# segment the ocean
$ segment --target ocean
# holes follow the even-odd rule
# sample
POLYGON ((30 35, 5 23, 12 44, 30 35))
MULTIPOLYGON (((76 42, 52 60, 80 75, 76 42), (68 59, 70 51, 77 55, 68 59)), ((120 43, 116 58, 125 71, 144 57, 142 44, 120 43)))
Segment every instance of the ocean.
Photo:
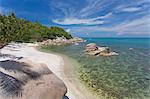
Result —
POLYGON ((80 65, 77 70, 79 79, 84 83, 84 85, 96 95, 102 99, 150 99, 150 39, 148 38, 82 38, 88 41, 77 45, 53 46, 44 46, 43 49, 51 50, 52 51, 63 54, 76 60, 80 65), (112 51, 118 52, 120 54, 117 56, 112 56, 108 57, 98 56, 100 57, 86 55, 84 51, 87 43, 95 43, 99 46, 105 46, 110 47, 112 51))

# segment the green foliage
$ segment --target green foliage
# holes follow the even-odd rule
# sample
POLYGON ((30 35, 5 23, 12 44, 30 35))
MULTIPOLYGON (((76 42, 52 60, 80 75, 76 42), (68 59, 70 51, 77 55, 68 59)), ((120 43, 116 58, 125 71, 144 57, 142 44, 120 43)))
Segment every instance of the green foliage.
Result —
POLYGON ((70 39, 71 35, 66 32, 63 28, 57 27, 51 27, 50 30, 51 30, 48 35, 54 34, 53 35, 55 36, 62 37, 62 36, 68 39, 70 39))
POLYGON ((55 39, 57 37, 66 37, 64 38, 69 39, 73 37, 69 34, 63 29, 59 27, 49 27, 51 28, 44 26, 38 22, 33 23, 29 21, 24 20, 16 17, 14 13, 11 13, 11 14, 7 16, 5 15, 0 14, 0 42, 3 43, 8 43, 12 41, 19 42, 29 42, 42 41, 46 39, 55 39))

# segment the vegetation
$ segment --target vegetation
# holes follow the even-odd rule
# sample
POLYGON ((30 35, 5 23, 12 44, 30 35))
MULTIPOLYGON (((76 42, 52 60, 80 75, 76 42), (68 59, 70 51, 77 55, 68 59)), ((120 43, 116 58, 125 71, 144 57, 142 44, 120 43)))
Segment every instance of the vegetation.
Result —
POLYGON ((6 44, 12 41, 19 42, 27 42, 42 41, 46 39, 55 39, 57 37, 66 37, 64 38, 69 39, 73 37, 69 34, 63 29, 59 27, 48 27, 44 26, 41 24, 37 22, 34 23, 23 19, 17 18, 14 13, 10 13, 12 14, 5 16, 7 15, 4 15, 0 14, 0 44, 6 44))

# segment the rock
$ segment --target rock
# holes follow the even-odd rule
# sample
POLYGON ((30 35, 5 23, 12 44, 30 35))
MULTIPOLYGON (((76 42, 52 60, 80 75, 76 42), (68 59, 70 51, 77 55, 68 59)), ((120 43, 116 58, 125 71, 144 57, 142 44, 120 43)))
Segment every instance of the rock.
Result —
POLYGON ((0 42, 0 49, 2 49, 6 44, 0 42))
POLYGON ((51 40, 51 39, 41 42, 40 41, 40 45, 59 45, 72 44, 83 42, 84 42, 86 41, 81 38, 76 37, 71 39, 67 39, 63 37, 58 37, 55 39, 51 40))
POLYGON ((111 52, 109 53, 100 53, 99 56, 110 56, 119 55, 119 54, 115 52, 111 52))
POLYGON ((90 43, 85 46, 87 47, 96 47, 98 46, 94 43, 90 43))
POLYGON ((86 45, 86 50, 84 50, 88 53, 86 54, 97 56, 108 56, 117 55, 119 54, 115 52, 111 52, 109 47, 100 47, 95 44, 95 43, 91 43, 86 45))
POLYGON ((79 45, 79 43, 75 43, 74 45, 79 45))
POLYGON ((1 83, 0 90, 0 99, 62 99, 65 95, 67 91, 67 89, 65 85, 62 80, 61 80, 43 64, 35 64, 28 60, 22 60, 23 62, 16 61, 10 60, 6 60, 8 61, 0 61, 0 79, 1 83))
POLYGON ((95 56, 100 54, 102 52, 99 50, 94 50, 96 51, 91 51, 87 54, 92 55, 94 55, 95 56))
POLYGON ((98 47, 98 50, 103 53, 109 53, 110 52, 110 48, 108 47, 98 47))
POLYGON ((98 48, 95 43, 89 43, 91 44, 87 44, 86 47, 86 51, 89 52, 97 50, 98 48))

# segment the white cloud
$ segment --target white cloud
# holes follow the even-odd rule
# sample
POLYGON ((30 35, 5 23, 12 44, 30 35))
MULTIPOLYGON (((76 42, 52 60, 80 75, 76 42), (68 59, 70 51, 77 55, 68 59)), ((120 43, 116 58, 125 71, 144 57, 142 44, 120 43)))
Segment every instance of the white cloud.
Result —
POLYGON ((103 12, 107 11, 108 7, 110 7, 110 5, 114 5, 116 1, 98 0, 86 0, 86 1, 82 8, 80 6, 79 9, 73 6, 73 5, 68 4, 60 3, 58 7, 64 14, 64 18, 60 17, 62 19, 57 19, 51 20, 55 23, 62 25, 71 25, 75 24, 75 26, 70 28, 69 32, 84 33, 89 33, 101 31, 112 32, 117 34, 115 35, 122 35, 131 34, 136 35, 149 34, 150 32, 150 22, 148 14, 147 7, 144 7, 148 5, 149 0, 138 0, 127 2, 119 2, 121 3, 117 5, 108 10, 108 14, 102 16, 98 16, 98 15, 103 13, 103 12), (121 20, 120 18, 118 12, 129 12, 124 14, 129 15, 130 15, 130 17, 121 16, 122 18, 121 20), (121 21, 116 25, 109 27, 104 25, 107 24, 108 22, 110 23, 109 26, 111 25, 111 23, 115 24, 117 19, 118 20, 121 21), (82 25, 82 27, 75 27, 78 25, 82 25), (143 16, 143 18, 137 19, 135 18, 141 17, 143 16), (103 25, 99 26, 97 26, 101 24, 105 24, 103 25), (137 12, 132 14, 131 14, 132 12, 137 12), (92 18, 91 19, 92 16, 96 16, 92 18), (100 26, 104 26, 106 27, 102 27, 100 26), (131 15, 132 15, 134 16, 131 17, 131 15), (114 19, 115 17, 116 19, 116 20, 114 19))
POLYGON ((82 17, 86 17, 94 14, 99 12, 107 6, 109 6, 111 3, 109 1, 105 0, 87 0, 87 2, 88 4, 83 8, 81 10, 78 14, 82 17))
POLYGON ((142 18, 131 21, 127 21, 117 25, 110 27, 106 27, 94 26, 90 26, 80 27, 70 28, 71 32, 78 33, 78 32, 83 33, 90 33, 104 31, 109 32, 113 32, 117 34, 115 35, 123 35, 127 34, 134 35, 141 35, 143 34, 150 35, 150 20, 149 18, 150 16, 146 16, 142 17, 142 18))
POLYGON ((87 6, 80 10, 82 11, 79 12, 82 17, 88 16, 92 14, 98 12, 96 11, 100 11, 98 10, 101 3, 100 4, 100 0, 93 0, 95 1, 91 0, 87 0, 88 3, 87 6))
POLYGON ((131 7, 127 8, 123 8, 121 11, 126 12, 136 12, 141 10, 143 8, 139 7, 131 7))
POLYGON ((66 18, 63 20, 59 20, 55 19, 57 20, 52 20, 53 22, 58 24, 65 25, 71 25, 75 24, 78 25, 76 24, 89 25, 93 25, 104 24, 104 21, 101 19, 109 18, 112 14, 112 12, 109 13, 103 16, 99 16, 94 18, 86 19, 72 18, 66 18))
POLYGON ((149 18, 150 16, 146 16, 142 17, 142 18, 131 21, 128 21, 118 25, 114 27, 114 31, 116 31, 119 35, 126 34, 149 34, 150 32, 150 19, 149 18))
POLYGON ((77 24, 80 25, 78 24, 87 25, 94 25, 103 24, 104 22, 105 21, 98 20, 96 20, 100 18, 98 18, 94 19, 96 18, 90 19, 81 19, 71 18, 67 18, 62 21, 60 20, 53 20, 53 22, 58 24, 65 25, 74 25, 72 24, 77 25, 77 24))
POLYGON ((63 16, 57 13, 59 12, 55 11, 58 10, 60 12, 61 12, 62 15, 63 12, 64 16, 65 17, 71 17, 75 15, 76 15, 77 11, 76 10, 73 6, 73 5, 69 3, 62 0, 59 0, 57 3, 56 0, 50 0, 49 6, 50 8, 54 13, 52 14, 55 14, 57 16, 61 16, 61 17, 63 16))
POLYGON ((100 17, 93 18, 93 20, 103 19, 108 18, 112 16, 112 12, 109 13, 103 16, 98 16, 100 17))
MULTIPOLYGON (((64 18, 76 18, 80 19, 87 18, 92 15, 96 13, 101 12, 99 11, 104 9, 103 8, 109 5, 111 4, 107 1, 105 0, 85 0, 85 5, 82 5, 84 6, 79 8, 79 9, 75 6, 73 6, 77 4, 72 5, 74 4, 72 3, 68 3, 60 1, 59 2, 55 2, 55 0, 52 0, 50 4, 51 9, 56 10, 56 9, 60 11, 64 14, 64 18)), ((55 14, 58 16, 58 13, 55 14)), ((111 12, 109 13, 108 11, 109 15, 111 12)))

